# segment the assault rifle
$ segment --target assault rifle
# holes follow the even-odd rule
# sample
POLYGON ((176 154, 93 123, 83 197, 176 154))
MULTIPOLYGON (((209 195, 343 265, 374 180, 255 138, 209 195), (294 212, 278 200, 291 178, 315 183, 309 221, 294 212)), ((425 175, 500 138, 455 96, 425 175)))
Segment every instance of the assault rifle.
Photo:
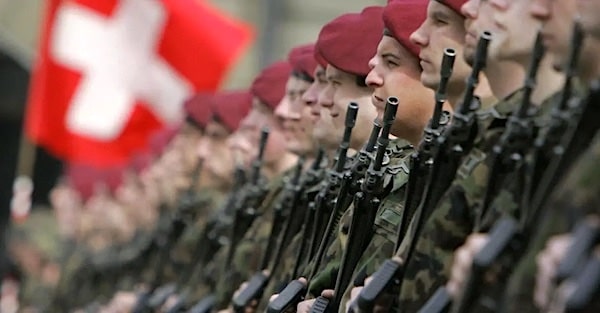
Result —
POLYGON ((371 163, 366 176, 361 185, 361 189, 354 197, 354 208, 347 241, 336 280, 333 299, 329 299, 321 296, 317 298, 311 309, 311 313, 337 312, 341 303, 344 292, 351 282, 354 271, 373 235, 373 226, 377 212, 383 198, 389 193, 390 185, 385 186, 384 181, 387 165, 384 161, 389 140, 389 134, 395 118, 398 106, 398 99, 394 97, 388 97, 383 120, 383 127, 377 145, 375 160, 371 163))
POLYGON ((446 93, 448 82, 452 74, 456 53, 453 49, 445 49, 440 72, 441 79, 435 95, 435 105, 433 115, 427 127, 425 128, 422 140, 417 150, 410 155, 410 170, 406 190, 406 194, 401 222, 398 229, 398 237, 396 241, 396 247, 394 251, 398 250, 399 246, 420 203, 428 182, 433 164, 434 150, 437 141, 449 121, 448 117, 444 115, 443 106, 446 100, 446 93))
POLYGON ((159 250, 159 253, 156 265, 156 270, 149 289, 140 294, 132 311, 134 313, 140 313, 149 312, 158 302, 162 302, 175 290, 170 286, 161 286, 164 272, 164 268, 170 260, 169 255, 173 247, 184 231, 187 225, 193 218, 193 212, 196 208, 197 202, 195 196, 196 187, 199 180, 200 173, 203 163, 203 159, 200 159, 196 167, 193 172, 192 182, 190 186, 184 194, 176 210, 167 233, 162 237, 159 231, 156 241, 156 245, 159 250))
POLYGON ((355 103, 350 103, 347 107, 344 133, 339 148, 336 162, 334 170, 328 170, 327 179, 321 192, 318 193, 315 199, 315 214, 313 232, 311 235, 311 241, 309 253, 309 259, 313 259, 317 252, 317 248, 323 236, 328 220, 335 205, 337 195, 339 194, 347 161, 347 153, 349 148, 352 129, 355 123, 358 110, 358 105, 355 103))
MULTIPOLYGON (((337 230, 341 216, 348 208, 352 202, 354 193, 359 191, 360 185, 355 183, 363 177, 371 162, 377 139, 382 128, 378 121, 375 121, 367 144, 363 147, 356 157, 352 169, 344 173, 342 183, 334 209, 331 214, 316 254, 312 260, 312 268, 309 276, 309 281, 316 275, 325 252, 337 230), (354 185, 358 185, 358 190, 354 185)), ((281 313, 300 302, 305 296, 306 290, 306 286, 298 280, 293 280, 282 290, 277 298, 269 304, 268 313, 281 313)), ((298 277, 298 269, 303 257, 302 253, 298 254, 293 272, 291 277, 298 277)), ((299 250, 305 249, 306 242, 303 242, 299 250)))
MULTIPOLYGON (((498 295, 505 290, 506 283, 510 276, 515 265, 526 252, 530 242, 538 234, 542 213, 542 205, 533 203, 528 206, 522 207, 522 213, 519 217, 505 216, 496 222, 489 233, 489 240, 482 250, 475 255, 471 269, 462 293, 449 310, 454 313, 495 311, 499 309, 498 295), (492 286, 484 278, 486 274, 492 267, 499 269, 492 286)), ((575 71, 582 37, 580 26, 574 26, 573 43, 569 65, 574 68, 567 71, 575 71)), ((554 177, 564 170, 565 154, 561 154, 551 159, 544 176, 554 177)), ((570 124, 574 127, 567 128, 562 140, 556 140, 558 150, 567 151, 570 140, 575 133, 576 125, 570 124)), ((555 185, 542 182, 537 190, 548 196, 555 185)), ((572 84, 566 81, 565 88, 570 89, 572 84)), ((553 131, 549 130, 544 136, 552 135, 553 131)), ((564 93, 571 94, 570 90, 565 90, 564 93)), ((561 99, 559 107, 563 105, 561 99)))
MULTIPOLYGON (((234 185, 224 204, 215 215, 208 220, 200 236, 194 245, 194 251, 192 255, 192 264, 185 270, 181 274, 178 281, 178 287, 187 286, 183 289, 179 288, 179 294, 177 300, 173 306, 168 309, 167 313, 176 313, 193 304, 190 298, 194 283, 200 281, 204 272, 205 267, 221 248, 225 243, 222 237, 225 235, 226 231, 231 225, 231 216, 234 210, 233 206, 236 204, 236 200, 246 185, 246 177, 244 169, 238 163, 234 170, 234 185)), ((198 307, 206 307, 210 303, 214 304, 215 296, 209 296, 201 301, 203 305, 198 307)))
POLYGON ((487 48, 491 39, 491 34, 483 31, 478 43, 474 62, 471 73, 467 80, 467 89, 460 107, 454 115, 451 123, 438 138, 432 148, 434 157, 428 183, 420 203, 413 217, 416 226, 409 234, 406 230, 410 221, 402 221, 400 231, 405 233, 402 239, 398 239, 397 246, 407 235, 410 241, 406 249, 401 251, 400 262, 389 259, 384 262, 373 276, 372 282, 363 288, 356 300, 351 306, 354 311, 372 312, 375 301, 380 295, 401 290, 404 273, 404 267, 411 258, 425 223, 433 212, 441 196, 449 186, 455 175, 461 160, 471 149, 477 132, 475 112, 479 107, 479 103, 474 94, 478 81, 479 75, 485 66, 487 58, 487 48))
POLYGON ((286 186, 282 193, 282 197, 275 206, 273 214, 274 216, 270 233, 266 248, 264 252, 259 271, 253 275, 246 288, 242 289, 232 300, 235 313, 243 313, 248 305, 254 300, 259 301, 272 274, 277 267, 284 249, 289 243, 293 235, 298 231, 301 224, 297 222, 303 219, 304 210, 299 210, 298 203, 303 189, 300 180, 304 163, 304 159, 300 158, 296 167, 294 175, 292 179, 286 186), (270 261, 273 263, 267 276, 263 271, 268 269, 270 261), (275 251, 274 259, 272 254, 275 251), (278 241, 279 245, 275 247, 278 241))

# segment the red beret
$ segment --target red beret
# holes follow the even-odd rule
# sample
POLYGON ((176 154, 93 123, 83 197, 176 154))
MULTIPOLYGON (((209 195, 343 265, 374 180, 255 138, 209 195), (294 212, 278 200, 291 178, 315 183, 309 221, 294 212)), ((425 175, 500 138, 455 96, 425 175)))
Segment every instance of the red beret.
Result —
POLYGON ((315 45, 314 53, 314 57, 317 62, 317 64, 324 68, 326 68, 326 67, 328 63, 324 58, 320 52, 315 45))
POLYGON ((121 184, 124 167, 98 168, 84 164, 78 163, 69 163, 65 171, 65 174, 71 187, 78 191, 83 200, 87 200, 94 192, 96 185, 102 183, 112 192, 121 184))
POLYGON ((322 57, 331 65, 343 71, 360 76, 365 76, 369 73, 370 69, 368 65, 369 60, 375 55, 378 44, 382 36, 383 29, 382 12, 384 7, 367 7, 360 13, 345 14, 335 19, 324 26, 321 30, 316 44, 316 48, 322 57))
POLYGON ((248 113, 252 105, 252 94, 246 90, 241 91, 230 91, 218 93, 215 95, 213 103, 213 112, 231 132, 235 132, 238 128, 241 121, 248 113))
POLYGON ((212 116, 211 105, 213 94, 211 93, 199 93, 194 95, 188 99, 184 103, 184 108, 186 116, 188 117, 201 128, 204 128, 212 116))
POLYGON ((253 82, 250 90, 253 96, 257 97, 262 102, 274 110, 285 95, 285 87, 288 79, 291 73, 291 65, 286 61, 280 61, 272 64, 266 68, 257 76, 253 82))
POLYGON ((288 60, 292 67, 294 72, 296 72, 314 79, 314 71, 317 66, 317 62, 314 55, 315 44, 309 44, 293 48, 290 52, 288 56, 288 60))
POLYGON ((140 173, 151 165, 153 158, 153 154, 149 151, 143 151, 145 152, 140 152, 133 155, 129 161, 129 169, 136 173, 140 173))
POLYGON ((436 0, 439 2, 449 7, 453 10, 459 14, 464 17, 464 16, 461 11, 461 6, 462 8, 463 4, 467 2, 467 0, 436 0))
POLYGON ((151 151, 155 156, 158 156, 163 153, 163 152, 170 142, 175 136, 179 130, 179 126, 169 126, 171 127, 166 127, 157 131, 150 136, 149 143, 151 151))
POLYGON ((427 12, 428 0, 400 0, 396 1, 391 1, 385 8, 383 14, 383 20, 385 27, 391 34, 398 41, 410 52, 415 56, 418 57, 420 50, 420 48, 409 40, 410 35, 419 28, 421 24, 425 21, 427 12))

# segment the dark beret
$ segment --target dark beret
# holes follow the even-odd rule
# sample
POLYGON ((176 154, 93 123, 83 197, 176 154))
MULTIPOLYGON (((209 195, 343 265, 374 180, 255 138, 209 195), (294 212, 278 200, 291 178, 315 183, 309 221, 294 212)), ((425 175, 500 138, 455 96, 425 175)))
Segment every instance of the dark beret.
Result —
POLYGON ((411 42, 409 38, 412 33, 417 30, 426 18, 428 0, 396 0, 388 3, 383 12, 383 20, 385 27, 396 40, 400 42, 405 48, 415 56, 418 57, 420 51, 419 47, 411 42))
POLYGON ((212 116, 212 107, 211 103, 213 99, 213 93, 198 93, 187 99, 184 103, 184 110, 187 117, 200 128, 204 128, 212 116))
POLYGON ((345 14, 326 24, 321 30, 316 45, 316 49, 321 57, 329 64, 343 71, 359 76, 365 76, 369 73, 370 69, 368 65, 369 60, 374 56, 383 31, 383 24, 382 17, 383 7, 366 7, 361 13, 355 13, 345 14))
POLYGON ((257 76, 253 82, 250 90, 253 96, 257 97, 262 102, 274 110, 285 95, 285 87, 288 79, 291 73, 291 65, 286 61, 280 61, 270 65, 266 68, 257 76))
POLYGON ((238 128, 240 123, 250 110, 252 105, 252 94, 247 90, 241 90, 237 91, 227 91, 216 93, 212 102, 214 115, 232 132, 235 132, 238 128))
POLYGON ((292 67, 293 71, 314 80, 314 71, 318 64, 314 56, 315 44, 307 44, 309 45, 304 45, 293 48, 288 55, 288 60, 292 67))

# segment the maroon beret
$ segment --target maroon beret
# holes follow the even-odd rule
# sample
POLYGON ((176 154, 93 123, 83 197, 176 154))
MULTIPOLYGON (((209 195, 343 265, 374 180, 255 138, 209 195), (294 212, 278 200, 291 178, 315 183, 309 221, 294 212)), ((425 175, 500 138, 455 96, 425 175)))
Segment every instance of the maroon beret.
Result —
POLYGON ((307 45, 299 46, 292 49, 288 55, 288 60, 292 67, 293 71, 302 75, 305 75, 310 78, 314 80, 314 71, 317 66, 317 62, 315 59, 314 51, 315 49, 315 44, 309 44, 307 45))
POLYGON ((131 170, 135 173, 139 174, 140 173, 145 169, 149 167, 152 163, 153 157, 152 153, 149 151, 142 151, 144 152, 139 152, 133 155, 129 161, 128 167, 131 170))
POLYGON ((253 82, 250 90, 253 96, 257 97, 262 102, 274 110, 285 95, 285 87, 288 79, 291 73, 291 65, 286 61, 279 61, 272 64, 266 68, 257 76, 253 82))
POLYGON ((149 140, 149 144, 151 152, 156 156, 161 155, 170 142, 175 136, 179 130, 180 126, 168 126, 157 131, 150 136, 149 140))
POLYGON ((202 92, 194 95, 188 99, 184 103, 184 109, 186 116, 199 126, 200 128, 204 128, 212 116, 211 108, 212 108, 211 102, 213 101, 213 93, 202 93, 202 92))
POLYGON ((88 165, 80 163, 69 163, 66 168, 65 174, 71 187, 78 191, 83 200, 87 200, 93 194, 97 184, 104 184, 113 193, 120 184, 121 185, 124 168, 119 166, 107 168, 98 168, 88 165))
POLYGON ((410 35, 419 28, 421 24, 425 21, 427 12, 428 0, 398 0, 396 1, 391 1, 385 8, 383 14, 383 20, 385 27, 391 34, 398 41, 410 52, 415 56, 418 57, 420 49, 417 45, 412 43, 409 39, 410 35))
POLYGON ((318 49, 317 48, 315 43, 314 56, 314 57, 317 62, 317 64, 324 68, 326 68, 326 67, 328 63, 324 58, 318 49))
POLYGON ((316 45, 316 49, 327 62, 333 66, 343 71, 360 76, 365 76, 369 73, 370 69, 368 65, 369 60, 375 55, 378 44, 382 36, 383 28, 382 13, 383 7, 367 7, 360 13, 355 13, 345 14, 326 24, 321 30, 316 45))
POLYGON ((231 132, 235 132, 238 128, 241 121, 250 111, 252 104, 252 94, 247 90, 239 91, 228 91, 215 94, 213 104, 213 109, 214 115, 218 117, 231 132))
POLYGON ((464 17, 464 16, 461 11, 461 6, 462 8, 463 4, 467 2, 467 0, 435 0, 449 7, 453 10, 459 14, 464 17))

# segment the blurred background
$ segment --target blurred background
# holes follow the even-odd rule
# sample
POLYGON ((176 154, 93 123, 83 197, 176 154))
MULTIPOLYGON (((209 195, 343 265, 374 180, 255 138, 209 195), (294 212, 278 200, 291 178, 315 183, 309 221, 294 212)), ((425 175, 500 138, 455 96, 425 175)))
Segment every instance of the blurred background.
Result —
MULTIPOLYGON (((45 0, 0 0, 0 170, 0 217, 0 221, 5 221, 9 214, 8 209, 15 173, 32 172, 35 187, 33 198, 35 204, 47 204, 47 195, 61 171, 61 163, 46 153, 43 149, 21 144, 21 131, 27 95, 29 75, 35 55, 45 0), (19 154, 19 146, 24 151, 19 154)), ((311 42, 315 40, 322 25, 340 14, 359 11, 367 5, 385 4, 386 0, 214 0, 212 4, 233 17, 253 25, 256 35, 253 43, 227 76, 221 88, 226 89, 247 87, 261 68, 273 61, 285 57, 291 47, 299 44, 311 42)))

